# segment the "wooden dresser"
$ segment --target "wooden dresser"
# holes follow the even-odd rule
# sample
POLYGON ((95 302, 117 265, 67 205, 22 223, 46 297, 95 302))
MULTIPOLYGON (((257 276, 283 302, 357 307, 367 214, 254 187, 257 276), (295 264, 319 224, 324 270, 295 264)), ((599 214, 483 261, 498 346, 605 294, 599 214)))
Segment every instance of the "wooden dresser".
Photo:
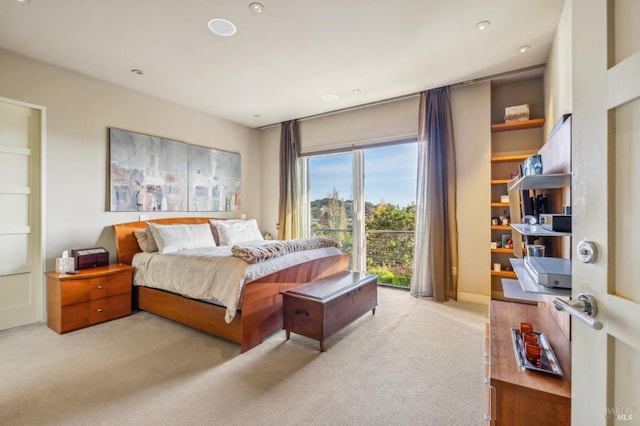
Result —
POLYGON ((119 264, 81 270, 75 275, 54 272, 46 272, 47 280, 47 323, 50 328, 59 333, 63 333, 121 317, 131 314, 132 292, 132 273, 133 269, 130 265, 119 264))
POLYGON ((520 425, 553 426, 570 425, 571 405, 571 347, 568 339, 546 309, 536 306, 491 300, 490 309, 490 321, 487 332, 485 382, 485 425, 503 425, 516 426, 520 425), (514 353, 510 328, 518 328, 521 321, 533 324, 535 331, 543 332, 549 341, 563 372, 563 377, 519 368, 514 353))

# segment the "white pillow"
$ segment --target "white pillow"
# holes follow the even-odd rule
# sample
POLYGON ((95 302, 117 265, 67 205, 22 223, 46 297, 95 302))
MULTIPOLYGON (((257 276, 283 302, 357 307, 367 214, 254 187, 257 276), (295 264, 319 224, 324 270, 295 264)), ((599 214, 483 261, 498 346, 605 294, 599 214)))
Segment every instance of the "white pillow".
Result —
POLYGON ((208 223, 192 225, 181 224, 167 225, 163 225, 152 223, 148 223, 148 227, 158 247, 158 251, 162 254, 172 253, 177 251, 208 247, 214 247, 215 243, 208 223))
POLYGON ((195 224, 185 225, 192 231, 193 245, 193 249, 200 248, 215 247, 216 245, 215 241, 212 234, 210 226, 207 222, 202 224, 195 224))
POLYGON ((258 228, 255 218, 250 220, 230 221, 222 221, 218 223, 217 228, 219 235, 221 247, 225 245, 230 246, 247 242, 263 240, 263 236, 258 228))
POLYGON ((142 251, 147 252, 154 252, 158 251, 158 248, 154 238, 149 229, 138 229, 134 231, 134 234, 140 247, 142 251))
POLYGON ((209 219, 209 222, 211 226, 211 231, 216 245, 221 245, 220 242, 218 230, 217 225, 222 222, 228 223, 243 222, 243 220, 237 219, 209 219))

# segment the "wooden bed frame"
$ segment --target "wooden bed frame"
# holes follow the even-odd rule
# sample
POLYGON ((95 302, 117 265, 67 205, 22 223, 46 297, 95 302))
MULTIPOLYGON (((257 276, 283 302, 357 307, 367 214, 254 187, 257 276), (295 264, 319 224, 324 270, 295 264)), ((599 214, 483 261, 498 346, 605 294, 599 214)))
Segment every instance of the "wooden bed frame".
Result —
MULTIPOLYGON (((283 326, 282 301, 282 292, 313 280, 322 278, 349 269, 349 254, 341 254, 306 262, 277 272, 245 284, 239 310, 231 323, 226 323, 224 319, 226 308, 165 291, 141 286, 134 286, 133 291, 134 307, 141 309, 192 327, 239 344, 243 353, 261 343, 265 337, 283 326)), ((195 224, 208 223, 209 218, 193 217, 189 218, 172 218, 133 222, 113 225, 116 241, 117 259, 119 263, 131 264, 134 255, 141 251, 134 234, 134 230, 147 228, 147 222, 163 224, 195 224)))

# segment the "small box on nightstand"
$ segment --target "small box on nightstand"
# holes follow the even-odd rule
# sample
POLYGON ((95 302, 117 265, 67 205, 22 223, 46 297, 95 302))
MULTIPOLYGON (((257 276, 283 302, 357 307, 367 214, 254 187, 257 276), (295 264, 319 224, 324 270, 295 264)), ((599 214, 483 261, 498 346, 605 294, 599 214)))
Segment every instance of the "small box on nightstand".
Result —
POLYGON ((75 270, 99 267, 100 266, 107 266, 109 263, 109 252, 101 246, 96 248, 73 249, 71 253, 75 260, 75 270))

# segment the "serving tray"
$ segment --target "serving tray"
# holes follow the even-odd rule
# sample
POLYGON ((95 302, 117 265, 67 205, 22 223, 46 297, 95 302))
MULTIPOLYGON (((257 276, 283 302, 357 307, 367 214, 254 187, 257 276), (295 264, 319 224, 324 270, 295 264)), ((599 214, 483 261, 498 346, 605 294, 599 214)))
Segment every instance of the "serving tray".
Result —
POLYGON ((534 331, 534 333, 538 335, 538 343, 542 346, 541 357, 541 365, 538 367, 530 362, 526 359, 524 343, 519 329, 515 328, 511 328, 512 339, 515 357, 519 367, 560 376, 564 375, 550 344, 544 333, 534 331))

